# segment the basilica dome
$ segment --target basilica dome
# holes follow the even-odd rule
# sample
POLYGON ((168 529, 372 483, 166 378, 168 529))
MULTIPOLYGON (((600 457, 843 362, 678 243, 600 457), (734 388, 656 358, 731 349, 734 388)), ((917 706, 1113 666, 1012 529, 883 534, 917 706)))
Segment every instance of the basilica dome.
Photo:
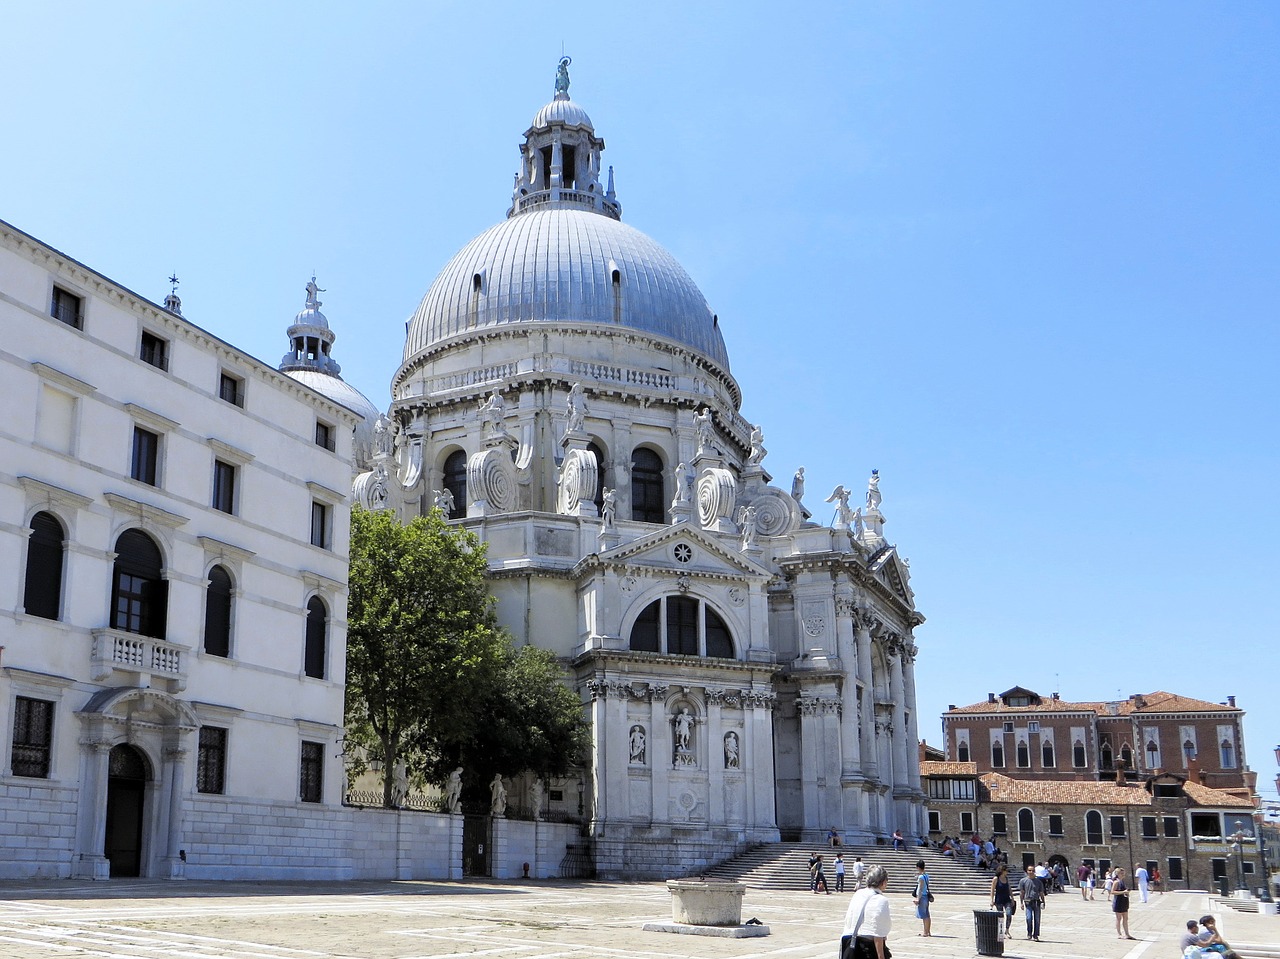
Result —
POLYGON ((437 276, 407 325, 402 375, 436 349, 477 333, 542 324, 590 331, 622 327, 686 348, 725 374, 729 372, 728 356, 718 322, 695 283, 672 255, 647 235, 621 222, 621 209, 614 190, 612 167, 602 184, 600 158, 604 146, 585 111, 568 97, 567 57, 558 74, 554 99, 539 110, 521 148, 522 159, 507 219, 477 236, 459 251, 437 276))

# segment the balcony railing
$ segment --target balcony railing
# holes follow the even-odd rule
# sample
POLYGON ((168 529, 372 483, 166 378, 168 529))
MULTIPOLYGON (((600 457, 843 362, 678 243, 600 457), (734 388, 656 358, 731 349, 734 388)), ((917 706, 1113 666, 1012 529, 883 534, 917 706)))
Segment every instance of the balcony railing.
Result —
POLYGON ((91 657, 91 668, 94 680, 100 682, 107 679, 114 670, 139 674, 139 682, 157 679, 168 681, 173 692, 184 690, 187 682, 186 648, 164 640, 111 629, 93 630, 93 643, 91 657))

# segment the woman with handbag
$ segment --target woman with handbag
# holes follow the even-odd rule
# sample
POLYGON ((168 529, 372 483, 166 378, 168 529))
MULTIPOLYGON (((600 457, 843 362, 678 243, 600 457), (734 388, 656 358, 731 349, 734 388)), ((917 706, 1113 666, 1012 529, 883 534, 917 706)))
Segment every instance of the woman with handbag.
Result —
POLYGON ((891 926, 890 905, 884 893, 888 880, 888 874, 881 865, 873 865, 868 869, 866 877, 866 888, 858 890, 852 897, 846 914, 839 955, 840 959, 891 959, 891 952, 886 942, 891 926))
POLYGON ((1118 866, 1114 872, 1114 880, 1111 887, 1112 908, 1115 915, 1117 936, 1121 939, 1136 939, 1130 933, 1128 920, 1129 904, 1129 888, 1124 880, 1124 870, 1118 866))
POLYGON ((1010 929, 1016 906, 1008 876, 1008 867, 1003 864, 997 867, 997 871, 991 883, 991 907, 1004 915, 1004 930, 1005 938, 1011 937, 1010 929))
POLYGON ((921 935, 925 937, 931 937, 931 922, 929 906, 934 897, 929 890, 929 877, 926 871, 926 865, 923 860, 919 860, 916 865, 917 871, 917 880, 915 889, 913 893, 913 901, 917 907, 917 917, 923 921, 923 931, 921 935))

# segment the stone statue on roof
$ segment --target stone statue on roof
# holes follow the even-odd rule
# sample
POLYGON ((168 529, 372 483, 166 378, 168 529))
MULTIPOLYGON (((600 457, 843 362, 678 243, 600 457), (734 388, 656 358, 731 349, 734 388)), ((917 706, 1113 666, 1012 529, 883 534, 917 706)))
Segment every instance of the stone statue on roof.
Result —
POLYGON ((316 278, 314 275, 306 285, 306 300, 305 305, 307 309, 316 310, 322 305, 316 296, 320 292, 325 292, 325 290, 319 288, 316 282, 316 278))
POLYGON ((568 71, 568 67, 571 62, 571 58, 567 56, 563 56, 559 62, 555 83, 555 93, 557 98, 569 98, 568 92, 570 83, 568 71))

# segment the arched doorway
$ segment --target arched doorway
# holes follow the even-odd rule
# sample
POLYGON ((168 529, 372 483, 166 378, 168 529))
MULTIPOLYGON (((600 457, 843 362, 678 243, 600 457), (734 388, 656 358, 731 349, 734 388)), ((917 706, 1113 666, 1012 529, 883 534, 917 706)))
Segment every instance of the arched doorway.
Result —
POLYGON ((109 863, 109 876, 114 877, 136 877, 141 875, 144 802, 147 782, 151 779, 147 758, 131 745, 122 743, 112 748, 109 755, 105 838, 104 854, 109 863))

